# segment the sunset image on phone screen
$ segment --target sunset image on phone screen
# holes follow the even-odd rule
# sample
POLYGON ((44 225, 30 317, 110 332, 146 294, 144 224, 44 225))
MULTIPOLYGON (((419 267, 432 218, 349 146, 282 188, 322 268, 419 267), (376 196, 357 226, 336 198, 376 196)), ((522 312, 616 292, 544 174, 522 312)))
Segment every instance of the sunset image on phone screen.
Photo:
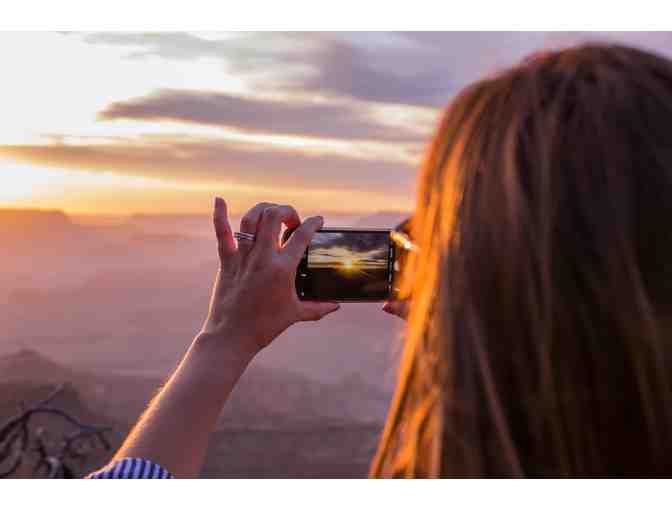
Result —
POLYGON ((385 296, 388 291, 389 232, 318 232, 312 241, 308 254, 307 266, 311 273, 314 293, 325 298, 344 299, 355 297, 378 299, 385 296))

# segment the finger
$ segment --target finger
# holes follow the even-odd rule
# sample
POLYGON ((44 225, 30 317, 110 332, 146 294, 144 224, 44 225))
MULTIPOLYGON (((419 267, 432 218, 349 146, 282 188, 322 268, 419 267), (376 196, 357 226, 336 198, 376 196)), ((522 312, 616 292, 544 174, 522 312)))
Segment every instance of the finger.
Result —
POLYGON ((402 300, 400 301, 388 301, 383 304, 382 310, 392 315, 394 315, 403 319, 407 319, 409 308, 409 304, 408 300, 402 300))
POLYGON ((284 246, 283 251, 293 258, 297 263, 303 256, 308 246, 314 235, 323 225, 323 218, 320 216, 315 216, 307 219, 293 232, 289 240, 284 246))
POLYGON ((336 311, 340 308, 339 303, 331 302, 322 302, 305 301, 301 302, 300 321, 316 321, 321 319, 327 315, 336 311))
POLYGON ((226 259, 236 252, 236 248, 230 224, 228 220, 227 207, 226 202, 220 197, 216 197, 214 202, 213 221, 217 242, 219 259, 222 264, 226 259))
POLYGON ((300 225, 300 220, 297 211, 291 206, 284 205, 270 207, 265 210, 262 215, 257 232, 257 238, 256 242, 262 250, 279 249, 279 237, 283 222, 288 228, 293 229, 300 225))
MULTIPOLYGON (((263 202, 257 204, 244 215, 240 223, 240 231, 248 233, 256 234, 258 227, 259 221, 264 210, 269 207, 276 205, 272 203, 263 202)), ((240 241, 238 248, 241 256, 246 257, 252 249, 254 245, 254 242, 246 241, 240 241)))
POLYGON ((256 205, 251 209, 242 217, 240 225, 240 231, 250 233, 256 233, 258 225, 259 220, 264 210, 270 207, 277 205, 273 203, 261 202, 256 205))

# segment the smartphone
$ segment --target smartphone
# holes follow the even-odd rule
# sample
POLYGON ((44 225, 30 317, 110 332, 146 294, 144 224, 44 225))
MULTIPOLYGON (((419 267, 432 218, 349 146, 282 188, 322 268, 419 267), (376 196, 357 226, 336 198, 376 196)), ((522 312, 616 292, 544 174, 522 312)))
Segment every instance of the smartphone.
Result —
MULTIPOLYGON (((297 269, 296 288, 299 299, 305 300, 351 302, 371 302, 388 300, 393 290, 395 247, 390 236, 390 229, 324 228, 316 232, 297 269)), ((286 231, 283 237, 283 242, 289 238, 291 231, 286 231)))

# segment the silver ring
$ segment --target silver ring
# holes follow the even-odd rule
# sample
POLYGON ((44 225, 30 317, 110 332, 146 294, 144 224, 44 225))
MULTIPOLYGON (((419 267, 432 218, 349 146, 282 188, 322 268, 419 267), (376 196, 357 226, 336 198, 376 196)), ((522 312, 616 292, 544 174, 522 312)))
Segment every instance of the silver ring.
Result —
POLYGON ((245 241, 254 242, 256 238, 256 234, 249 233, 243 232, 235 232, 233 235, 236 240, 240 242, 241 241, 245 241))

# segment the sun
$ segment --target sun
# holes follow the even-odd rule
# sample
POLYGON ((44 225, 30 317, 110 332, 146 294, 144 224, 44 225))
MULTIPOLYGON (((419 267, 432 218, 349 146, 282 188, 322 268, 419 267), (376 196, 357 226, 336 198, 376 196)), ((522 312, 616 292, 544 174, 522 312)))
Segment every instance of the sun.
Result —
POLYGON ((344 270, 350 271, 353 270, 356 264, 355 260, 352 258, 345 258, 342 263, 344 270))

